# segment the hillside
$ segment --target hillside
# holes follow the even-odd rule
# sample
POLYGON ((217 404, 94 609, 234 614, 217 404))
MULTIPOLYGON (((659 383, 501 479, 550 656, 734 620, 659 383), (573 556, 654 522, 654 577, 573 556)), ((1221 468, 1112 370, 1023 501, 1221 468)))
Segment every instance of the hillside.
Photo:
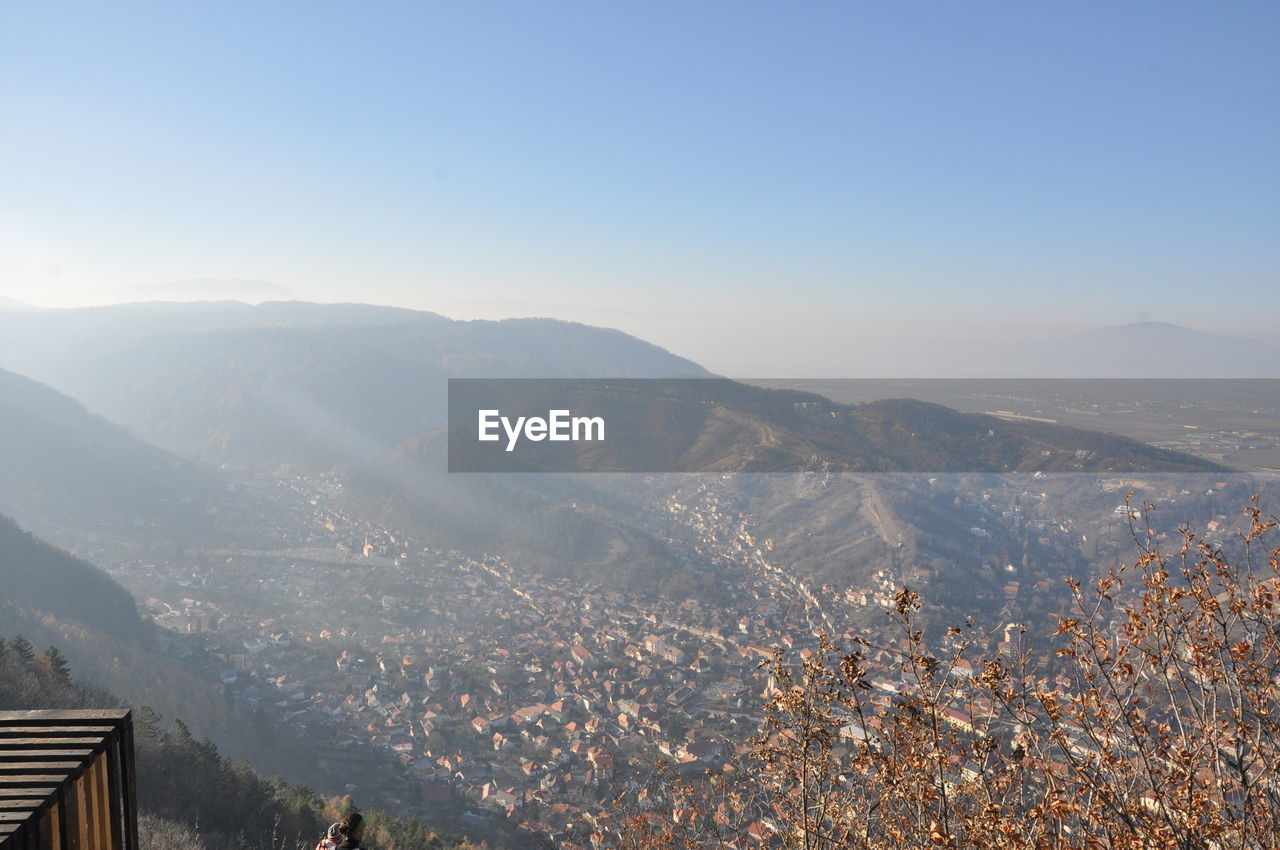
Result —
POLYGON ((58 531, 58 539, 81 539, 92 536, 163 541, 202 538, 212 523, 209 510, 226 501, 224 484, 215 473, 138 440, 124 429, 88 412, 79 402, 27 378, 0 369, 0 479, 6 484, 0 492, 0 510, 43 532, 58 531))
MULTIPOLYGON (((168 721, 146 705, 135 707, 135 744, 140 833, 144 846, 178 850, 200 850, 232 845, 257 850, 312 846, 329 824, 350 806, 350 801, 337 798, 327 801, 305 786, 260 777, 249 764, 228 759, 211 740, 195 736, 182 720, 168 721)), ((84 683, 74 669, 54 668, 45 652, 32 649, 21 634, 0 636, 0 710, 117 708, 129 703, 109 690, 84 683)), ((370 811, 368 837, 383 846, 393 846, 406 850, 461 850, 473 846, 460 837, 435 831, 418 820, 404 820, 370 811)))
MULTIPOLYGON (((993 527, 989 512, 972 492, 1009 473, 1071 473, 1079 477, 1158 472, 1195 476, 1222 471, 1212 463, 1103 433, 961 413, 936 405, 902 399, 841 406, 813 394, 762 389, 724 380, 669 381, 572 384, 574 407, 633 425, 625 437, 560 453, 535 450, 517 460, 528 468, 560 470, 633 469, 661 473, 648 475, 522 475, 446 473, 444 435, 436 431, 405 442, 381 460, 349 467, 342 502, 350 512, 408 532, 432 544, 501 553, 529 568, 626 589, 681 595, 715 593, 716 578, 697 566, 699 546, 673 539, 671 522, 654 518, 667 503, 694 504, 714 491, 720 507, 700 525, 723 535, 735 526, 735 514, 750 515, 753 536, 771 539, 777 558, 796 574, 841 586, 867 586, 876 571, 913 565, 962 579, 943 586, 961 598, 981 588, 997 599, 1004 582, 989 566, 1014 560, 1066 571, 1079 562, 1065 541, 1041 545, 1039 534, 1006 535, 993 527), (974 477, 962 487, 953 483, 961 473, 974 477), (983 544, 970 530, 983 528, 983 544)), ((1115 496, 1096 496, 1083 509, 1110 512, 1115 496)), ((547 398, 521 398, 535 408, 547 398)))
POLYGON ((689 569, 689 556, 663 538, 662 527, 649 523, 637 489, 620 480, 618 492, 594 486, 590 476, 539 475, 535 476, 451 475, 446 472, 444 435, 437 432, 410 439, 376 462, 352 466, 346 472, 346 485, 339 502, 347 512, 405 531, 431 544, 475 552, 499 552, 518 557, 524 567, 597 582, 638 593, 713 593, 713 585, 689 569))
POLYGON ((0 514, 0 585, 4 590, 4 601, 23 610, 29 616, 48 616, 58 620, 70 621, 126 642, 141 641, 150 635, 150 627, 140 619, 132 596, 121 586, 97 568, 46 543, 20 528, 13 519, 0 514))
POLYGON ((29 311, 34 309, 29 305, 17 300, 9 298, 4 296, 0 296, 0 311, 11 311, 15 312, 22 311, 29 311))
POLYGON ((815 393, 769 389, 724 379, 659 381, 623 380, 520 382, 471 383, 456 389, 450 427, 456 435, 451 469, 473 471, 788 472, 801 470, 875 472, 966 472, 1221 471, 1223 467, 1192 456, 1155 448, 1138 441, 1110 434, 1037 422, 1009 421, 994 416, 961 413, 939 405, 907 399, 889 399, 854 405, 836 403, 815 393), (609 440, 585 442, 527 442, 513 452, 501 441, 484 443, 476 440, 475 410, 498 406, 508 415, 532 414, 563 406, 612 422, 609 440))
POLYGON ((151 704, 163 712, 183 715, 192 728, 219 741, 232 754, 281 771, 304 770, 309 761, 299 756, 306 750, 287 740, 259 741, 243 736, 253 723, 247 712, 227 702, 222 691, 186 669, 165 650, 166 635, 140 616, 135 600, 129 591, 96 566, 42 540, 23 529, 9 517, 0 515, 0 617, 9 633, 22 633, 40 648, 56 643, 86 681, 109 687, 118 696, 130 702, 151 704))
POLYGON ((705 376, 699 366, 621 332, 546 319, 459 323, 434 314, 380 307, 277 302, 251 307, 240 304, 151 304, 50 312, 22 321, 0 315, 0 364, 49 383, 157 445, 185 455, 219 463, 268 464, 295 463, 314 468, 375 459, 406 438, 444 423, 445 378, 461 376, 705 376))
MULTIPOLYGON (((576 405, 630 424, 639 438, 589 446, 544 469, 849 474, 840 479, 738 478, 726 496, 741 504, 799 573, 840 583, 863 582, 876 570, 908 562, 975 573, 985 561, 1063 557, 1055 548, 1036 553, 1035 537, 976 548, 968 530, 983 526, 983 513, 963 500, 881 477, 877 474, 1220 472, 1218 465, 1113 435, 1034 422, 1013 422, 905 398, 842 405, 814 393, 767 389, 726 380, 631 381, 628 376, 706 374, 689 362, 621 333, 548 320, 458 323, 433 314, 361 305, 212 303, 133 305, 53 314, 39 330, 47 348, 62 354, 41 361, 102 409, 157 442, 190 456, 269 469, 288 462, 310 470, 342 468, 341 506, 352 515, 441 545, 509 554, 526 566, 643 592, 714 594, 716 583, 665 523, 653 520, 654 505, 688 488, 677 476, 649 486, 634 479, 599 480, 594 476, 447 475, 443 435, 446 377, 618 376, 573 387, 576 405), (102 356, 73 361, 64 337, 73 331, 101 343, 102 356)), ((91 420, 76 403, 45 390, 40 407, 91 420)), ((133 509, 146 522, 173 499, 133 509)), ((995 592, 1001 586, 992 575, 978 583, 995 592)), ((29 429, 46 441, 57 429, 29 429)))
POLYGON ((1162 322, 1140 322, 1104 328, 1075 336, 1058 344, 1031 362, 1042 368, 1036 377, 1065 376, 1063 363, 1070 363, 1070 376, 1103 377, 1155 377, 1268 378, 1280 377, 1280 349, 1261 341, 1199 331, 1183 326, 1162 322))

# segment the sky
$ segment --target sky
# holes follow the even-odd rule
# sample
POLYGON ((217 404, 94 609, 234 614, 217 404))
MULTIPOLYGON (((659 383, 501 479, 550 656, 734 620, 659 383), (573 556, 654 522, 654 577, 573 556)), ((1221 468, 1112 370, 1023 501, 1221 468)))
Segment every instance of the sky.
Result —
POLYGON ((622 328, 728 374, 851 375, 907 357, 925 363, 957 345, 1065 334, 1148 318, 1265 340, 1280 320, 1280 50, 1280 5, 1272 3, 877 3, 318 2, 5 4, 0 19, 0 296, 51 308, 155 296, 171 280, 262 281, 264 296, 395 304, 467 319, 544 314, 622 328))

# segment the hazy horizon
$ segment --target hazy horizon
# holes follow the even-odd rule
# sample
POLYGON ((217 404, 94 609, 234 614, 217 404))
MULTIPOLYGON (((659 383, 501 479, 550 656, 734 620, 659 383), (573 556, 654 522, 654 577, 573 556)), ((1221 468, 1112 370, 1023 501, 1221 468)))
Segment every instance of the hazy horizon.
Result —
MULTIPOLYGON (((871 325, 877 332, 848 338, 833 334, 825 342, 818 331, 849 319, 829 310, 811 319, 804 347, 758 345, 758 335, 783 340, 775 314, 762 317, 753 328, 738 327, 738 334, 707 332, 715 323, 710 317, 669 313, 584 308, 566 304, 492 301, 440 303, 425 311, 461 321, 548 318, 619 330, 699 363, 714 373, 745 380, 826 378, 847 379, 1066 378, 1139 377, 1132 369, 1120 368, 1112 375, 1107 368, 1117 346, 1153 368, 1148 377, 1185 378, 1236 377, 1280 377, 1280 351, 1262 334, 1247 336, 1239 327, 1220 328, 1160 321, 1141 314, 1129 322, 1118 316, 1110 324, 1016 323, 993 329, 969 323, 958 325, 903 314, 871 325), (1212 340, 1229 345, 1230 351, 1167 350, 1212 340), (1248 370, 1231 363, 1259 357, 1266 361, 1248 370), (1093 350, 1102 343, 1108 351, 1093 350)), ((220 302, 254 305, 270 301, 314 303, 372 303, 357 301, 320 301, 258 281, 193 280, 128 288, 111 299, 86 299, 84 304, 54 308, 23 304, 41 310, 79 309, 137 304, 207 304, 220 302), (266 298, 243 297, 258 285, 266 298)), ((420 310, 413 305, 382 302, 378 306, 420 310)), ((6 309, 4 292, 0 292, 0 313, 6 309)))
POLYGON ((0 45, 0 99, 13 121, 0 146, 8 174, 0 214, 0 295, 45 307, 140 299, 174 281, 238 281, 306 300, 391 304, 465 319, 542 315, 619 328, 726 373, 763 375, 892 374, 904 358, 916 374, 952 362, 954 350, 1052 338, 1140 320, 1166 321, 1213 333, 1266 340, 1280 316, 1270 292, 1280 256, 1280 119, 1260 105, 1275 101, 1280 58, 1270 47, 1280 10, 1249 3, 1226 12, 1187 3, 1060 9, 1004 5, 927 11, 827 4, 800 11, 722 3, 610 9, 567 3, 536 9, 392 4, 372 10, 337 4, 256 9, 253 20, 218 4, 121 8, 76 4, 77 15, 42 6, 11 10, 0 45))

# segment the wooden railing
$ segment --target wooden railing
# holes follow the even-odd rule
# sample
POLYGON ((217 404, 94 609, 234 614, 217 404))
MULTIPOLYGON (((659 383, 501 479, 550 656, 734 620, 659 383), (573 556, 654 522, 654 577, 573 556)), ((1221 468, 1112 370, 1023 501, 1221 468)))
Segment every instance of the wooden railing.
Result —
POLYGON ((32 711, 0 712, 0 850, 134 850, 138 849, 132 715, 128 710, 32 711))

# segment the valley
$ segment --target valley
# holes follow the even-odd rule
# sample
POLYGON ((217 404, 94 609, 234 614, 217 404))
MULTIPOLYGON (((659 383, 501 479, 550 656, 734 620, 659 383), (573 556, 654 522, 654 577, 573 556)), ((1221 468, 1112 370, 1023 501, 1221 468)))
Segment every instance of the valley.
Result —
MULTIPOLYGON (((274 481, 291 521, 287 547, 212 549, 180 562, 119 557, 104 563, 168 637, 170 653, 267 723, 296 738, 317 760, 311 781, 329 793, 352 793, 372 805, 524 846, 542 836, 564 847, 586 846, 589 832, 605 820, 622 782, 652 774, 660 759, 693 776, 735 757, 755 732, 770 674, 759 666, 777 651, 796 664, 826 635, 839 645, 878 634, 895 590, 905 583, 925 595, 931 630, 974 617, 996 642, 1009 623, 1049 624, 1064 607, 1063 580, 1099 561, 1122 560, 1132 551, 1129 517, 1114 510, 1133 486, 1163 514, 1205 484, 1204 475, 1159 475, 1145 481, 1078 476, 865 476, 799 474, 785 475, 615 477, 609 484, 632 495, 635 515, 714 590, 680 598, 585 581, 522 563, 520 556, 442 548, 390 526, 350 514, 342 506, 340 477, 292 475, 274 481), (786 538, 786 509, 806 514, 810 533, 828 516, 874 537, 874 552, 832 553, 829 540, 805 560, 799 542, 786 538), (930 548, 916 501, 942 502, 965 523, 956 553, 930 548), (816 566, 823 558, 849 559, 843 575, 816 566)), ((1224 522, 1254 481, 1235 477, 1207 484, 1224 522)), ((886 658, 878 674, 885 688, 894 688, 898 673, 886 658)))
MULTIPOLYGON (((1133 559, 1137 538, 1172 543, 1184 523, 1227 549, 1251 495, 1274 505, 1280 489, 1264 463, 1232 464, 1243 450, 1259 450, 1280 419, 1267 383, 1173 386, 1082 382, 796 383, 770 389, 706 376, 696 365, 623 335, 560 322, 458 324, 433 314, 332 305, 147 307, 42 316, 38 339, 100 338, 104 351, 91 377, 33 344, 0 365, 32 367, 60 388, 0 372, 0 406, 9 413, 1 502, 26 526, 110 574, 136 646, 110 643, 70 588, 86 580, 55 572, 23 621, 44 636, 67 635, 67 653, 88 679, 114 677, 135 698, 162 700, 167 714, 200 704, 201 734, 327 796, 340 796, 506 847, 582 847, 612 820, 619 792, 643 786, 664 764, 690 778, 735 762, 759 732, 774 657, 793 670, 822 646, 882 645, 893 597, 904 585, 922 594, 921 622, 931 639, 947 640, 946 627, 971 621, 991 652, 1016 628, 1047 635, 1069 603, 1065 582, 1133 559), (446 472, 444 376, 515 374, 586 399, 610 422, 610 437, 556 472, 514 475, 446 472), (631 420, 659 435, 644 453, 618 444, 616 424, 631 420), (689 471, 579 474, 650 457, 689 471), (609 378, 563 381, 589 361, 609 378), (148 628, 132 625, 131 593, 148 628)), ((870 657, 878 695, 898 693, 903 673, 886 650, 870 657)), ((1033 646, 1048 665, 1051 646, 1033 646)))

